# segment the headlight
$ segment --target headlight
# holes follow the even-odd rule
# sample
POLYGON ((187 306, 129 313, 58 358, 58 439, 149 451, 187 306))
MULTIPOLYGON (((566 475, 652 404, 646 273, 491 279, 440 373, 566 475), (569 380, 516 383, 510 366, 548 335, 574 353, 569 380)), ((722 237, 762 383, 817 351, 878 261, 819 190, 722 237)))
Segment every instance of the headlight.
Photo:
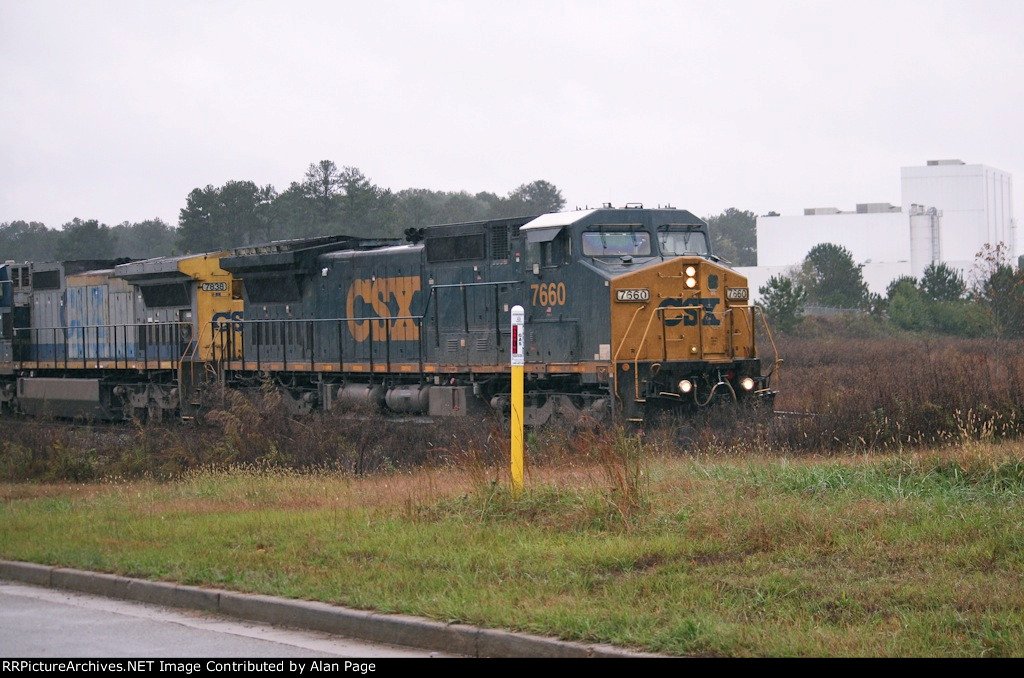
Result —
POLYGON ((683 394, 687 394, 691 392, 693 388, 693 384, 689 380, 683 379, 678 384, 678 388, 679 392, 683 394))
POLYGON ((741 385, 744 390, 749 391, 753 390, 755 383, 753 379, 749 377, 745 377, 745 378, 741 380, 741 385))
POLYGON ((696 269, 695 267, 691 265, 692 266, 687 266, 685 270, 685 275, 689 277, 695 277, 696 273, 696 269))
POLYGON ((697 283, 696 279, 693 277, 688 277, 685 282, 686 287, 691 289, 695 287, 697 283))

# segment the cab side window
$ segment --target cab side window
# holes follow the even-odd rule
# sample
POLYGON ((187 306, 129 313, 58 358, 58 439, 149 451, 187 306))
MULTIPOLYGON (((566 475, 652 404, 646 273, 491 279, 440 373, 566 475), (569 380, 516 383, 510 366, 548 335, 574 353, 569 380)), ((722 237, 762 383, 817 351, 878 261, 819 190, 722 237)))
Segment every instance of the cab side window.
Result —
POLYGON ((545 242, 528 243, 526 247, 526 263, 530 266, 536 263, 542 268, 550 268, 557 267, 570 262, 572 254, 572 244, 568 233, 564 230, 553 239, 545 242))

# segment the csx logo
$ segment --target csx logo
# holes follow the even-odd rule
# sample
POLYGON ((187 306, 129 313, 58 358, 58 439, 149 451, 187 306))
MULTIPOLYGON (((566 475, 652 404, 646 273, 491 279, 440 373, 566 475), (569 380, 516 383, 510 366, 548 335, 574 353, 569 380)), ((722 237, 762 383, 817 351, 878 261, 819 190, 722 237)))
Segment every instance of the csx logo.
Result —
POLYGON ((218 331, 223 329, 226 325, 230 323, 235 331, 242 331, 243 311, 234 311, 232 312, 221 312, 215 313, 212 317, 214 326, 218 331))
POLYGON ((686 300, 676 299, 666 299, 659 304, 659 308, 677 307, 689 309, 675 315, 669 312, 664 313, 665 325, 670 327, 677 326, 681 321, 684 326, 696 326, 698 322, 698 309, 689 307, 704 306, 703 326, 719 326, 722 320, 713 313, 714 309, 721 301, 717 298, 691 298, 686 300))
POLYGON ((421 279, 415 276, 355 280, 349 289, 346 300, 347 317, 356 319, 347 321, 349 328, 356 342, 364 342, 372 334, 373 341, 416 341, 420 338, 419 328, 410 316, 414 296, 421 288, 421 279), (370 319, 374 315, 378 320, 370 319))

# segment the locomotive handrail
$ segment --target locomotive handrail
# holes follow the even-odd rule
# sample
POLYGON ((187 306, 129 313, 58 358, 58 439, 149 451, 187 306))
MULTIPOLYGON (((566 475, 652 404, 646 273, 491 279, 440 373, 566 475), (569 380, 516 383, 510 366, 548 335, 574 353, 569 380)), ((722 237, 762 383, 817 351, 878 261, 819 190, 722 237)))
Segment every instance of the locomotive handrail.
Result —
POLYGON ((745 307, 736 307, 745 309, 748 312, 742 314, 744 321, 746 330, 748 331, 751 344, 751 354, 745 357, 754 358, 757 354, 757 349, 754 320, 755 311, 757 307, 747 306, 745 307))
POLYGON ((522 284, 526 281, 520 280, 509 280, 507 281, 487 281, 464 283, 455 283, 435 285, 431 285, 431 289, 441 289, 459 287, 465 287, 488 286, 507 284, 522 284))
MULTIPOLYGON (((191 348, 191 354, 188 358, 194 362, 198 354, 206 329, 204 324, 200 326, 198 334, 194 338, 189 345, 191 348)), ((212 345, 212 335, 211 337, 211 347, 212 345)), ((186 346, 186 351, 189 349, 186 346)))
POLYGON ((156 340, 156 356, 151 356, 149 336, 146 337, 146 348, 141 347, 137 336, 130 343, 128 331, 143 328, 173 328, 179 330, 191 330, 191 323, 180 321, 153 323, 120 323, 50 327, 13 328, 13 339, 26 336, 28 344, 17 347, 15 361, 22 370, 27 362, 37 366, 48 363, 55 369, 59 368, 68 369, 72 360, 82 362, 83 367, 93 363, 96 369, 103 369, 102 362, 113 362, 113 369, 128 368, 129 364, 141 362, 148 371, 151 358, 158 363, 164 358, 165 349, 179 344, 180 351, 168 352, 167 357, 174 369, 188 350, 191 340, 180 345, 180 337, 173 332, 169 342, 156 340), (52 347, 52 357, 44 359, 42 350, 44 346, 52 347), (47 338, 45 333, 49 333, 50 344, 42 344, 39 338, 47 338), (129 347, 134 343, 136 357, 129 356, 129 347), (74 350, 80 350, 82 355, 73 358, 70 354, 74 350), (119 329, 121 337, 120 346, 118 340, 119 329), (29 359, 33 353, 36 359, 29 359))
MULTIPOLYGON (((264 326, 301 323, 311 328, 317 323, 336 323, 338 328, 337 337, 339 371, 344 371, 344 359, 342 325, 349 322, 370 322, 368 327, 370 347, 369 354, 370 373, 376 372, 373 347, 375 323, 382 322, 385 328, 385 370, 391 372, 391 342, 392 330, 390 321, 401 320, 410 320, 416 322, 418 327, 422 328, 423 316, 364 316, 362 317, 264 319, 235 320, 221 319, 210 322, 215 330, 220 332, 220 352, 218 357, 216 342, 212 343, 212 361, 223 363, 227 360, 234 360, 234 343, 236 331, 224 329, 230 326, 240 325, 242 334, 240 355, 237 359, 244 365, 246 361, 244 332, 246 325, 264 326), (230 350, 231 358, 225 357, 230 350)), ((282 368, 286 370, 288 363, 288 342, 285 333, 281 333, 282 341, 266 345, 281 349, 282 368)), ((256 367, 258 371, 262 369, 264 360, 262 354, 263 344, 258 330, 253 337, 256 350, 256 367)), ((315 331, 309 333, 309 363, 311 371, 315 371, 316 354, 315 331)), ((422 372, 423 359, 422 352, 422 332, 417 348, 419 364, 422 372)))
MULTIPOLYGON (((634 362, 634 370, 636 369, 642 349, 646 344, 646 340, 652 323, 655 317, 660 317, 662 325, 663 350, 662 361, 667 360, 667 355, 665 319, 665 313, 670 310, 682 313, 697 311, 698 343, 698 349, 703 358, 703 333, 699 331, 703 324, 703 314, 707 313, 703 305, 685 306, 662 306, 656 307, 650 316, 642 338, 637 347, 637 352, 634 362)), ((677 298, 682 301, 682 297, 677 298)))
MULTIPOLYGON (((506 280, 504 281, 487 281, 464 283, 450 283, 430 286, 421 319, 425 319, 430 308, 431 301, 436 295, 437 291, 443 289, 460 288, 463 293, 464 332, 469 332, 467 299, 465 293, 465 287, 478 287, 493 286, 495 290, 495 318, 496 340, 499 349, 501 345, 501 320, 498 308, 498 285, 521 285, 526 282, 522 280, 506 280)), ((440 347, 440 326, 438 310, 439 302, 434 302, 435 347, 440 347)))
MULTIPOLYGON (((640 402, 638 368, 641 353, 646 343, 648 334, 655 317, 659 317, 662 325, 662 361, 668 360, 667 352, 667 330, 665 324, 665 313, 670 310, 682 313, 697 311, 697 337, 699 354, 702 359, 705 353, 704 346, 704 334, 701 330, 704 325, 704 317, 710 312, 701 304, 694 306, 657 306, 650 315, 643 334, 637 347, 636 355, 633 362, 635 399, 640 402)), ((733 334, 730 330, 728 334, 728 344, 726 353, 730 358, 735 358, 735 343, 733 334)), ((721 315, 730 315, 730 323, 732 323, 732 313, 735 308, 728 308, 717 313, 721 315)), ((639 311, 647 306, 643 306, 634 311, 634 318, 639 311)), ((625 338, 628 334, 628 328, 621 345, 619 351, 625 343, 625 338)), ((681 296, 668 298, 683 300, 681 296)), ((617 362, 618 350, 615 358, 617 362)))
POLYGON ((620 343, 613 358, 613 365, 618 362, 619 353, 620 353, 626 344, 626 340, 638 314, 643 310, 647 308, 646 304, 640 305, 642 306, 637 307, 623 336, 623 339, 620 343))
MULTIPOLYGON (((433 299, 440 290, 457 288, 463 291, 463 330, 469 332, 468 311, 468 301, 465 295, 466 288, 483 287, 493 287, 495 291, 495 331, 497 347, 501 348, 501 319, 498 304, 499 285, 523 285, 522 279, 430 285, 422 315, 372 316, 324 318, 253 319, 233 320, 223 318, 210 322, 212 332, 219 333, 219 341, 211 341, 212 361, 221 363, 235 358, 235 333, 230 328, 237 325, 241 327, 241 355, 237 358, 245 364, 245 328, 250 325, 254 326, 276 324, 282 326, 291 323, 304 323, 313 328, 315 323, 338 323, 338 358, 339 370, 344 370, 344 342, 342 334, 343 323, 368 323, 370 347, 369 360, 371 372, 375 371, 374 341, 377 323, 383 323, 385 332, 384 341, 386 370, 391 371, 392 322, 399 320, 410 320, 420 329, 417 350, 417 359, 422 372, 424 360, 424 330, 432 302, 435 313, 434 329, 436 346, 440 346, 440 323, 437 314, 439 303, 433 299)), ((257 370, 262 369, 264 343, 258 331, 252 338, 256 353, 257 370)), ((288 339, 272 343, 273 347, 282 349, 281 361, 286 368, 288 361, 288 339)), ((309 356, 310 368, 315 369, 315 342, 316 332, 310 334, 309 356)))
MULTIPOLYGON (((620 343, 612 359, 611 374, 612 372, 612 395, 611 402, 613 417, 614 415, 615 400, 618 396, 618 389, 617 385, 618 379, 618 362, 619 354, 625 346, 627 338, 639 313, 648 306, 643 304, 635 310, 633 315, 620 343)), ((634 372, 634 381, 637 381, 636 377, 634 372)))
MULTIPOLYGON (((768 325, 764 309, 760 306, 755 306, 754 308, 760 313, 763 325, 770 343, 771 343, 775 356, 772 374, 776 376, 777 382, 781 382, 781 374, 779 368, 781 361, 779 357, 777 347, 770 329, 768 325)), ((751 332, 752 341, 755 333, 751 332)))
MULTIPOLYGON (((716 316, 724 319, 728 316, 729 328, 727 335, 727 347, 721 353, 735 360, 737 353, 735 338, 735 318, 737 314, 743 317, 748 329, 751 329, 748 316, 752 315, 752 309, 748 307, 728 307, 722 310, 712 311, 701 305, 681 307, 662 307, 658 309, 662 314, 663 330, 665 330, 664 323, 664 313, 671 310, 682 313, 692 311, 696 311, 698 315, 696 326, 702 328, 706 326, 704 319, 707 315, 716 316), (742 313, 745 309, 748 313, 742 313)), ((699 349, 702 356, 704 355, 704 332, 698 332, 699 349)), ((663 360, 668 360, 667 347, 664 346, 667 342, 667 330, 663 332, 663 360)), ((752 358, 756 352, 752 345, 752 353, 743 357, 752 358)))
MULTIPOLYGON (((183 384, 187 383, 192 385, 196 382, 195 375, 197 359, 204 334, 206 330, 205 324, 200 324, 199 330, 186 347, 185 352, 188 353, 191 346, 191 353, 188 357, 188 364, 189 378, 187 382, 184 378, 184 366, 186 362, 184 354, 179 364, 179 384, 183 384)), ((211 348, 211 360, 212 358, 213 338, 211 334, 210 342, 211 348)))
MULTIPOLYGON (((640 401, 639 386, 639 378, 638 369, 639 357, 646 343, 646 339, 653 319, 658 316, 660 311, 664 311, 667 307, 655 307, 654 312, 650 314, 645 330, 637 347, 637 351, 634 360, 633 378, 635 389, 635 400, 640 401)), ((664 333, 664 318, 662 312, 662 324, 664 333)))

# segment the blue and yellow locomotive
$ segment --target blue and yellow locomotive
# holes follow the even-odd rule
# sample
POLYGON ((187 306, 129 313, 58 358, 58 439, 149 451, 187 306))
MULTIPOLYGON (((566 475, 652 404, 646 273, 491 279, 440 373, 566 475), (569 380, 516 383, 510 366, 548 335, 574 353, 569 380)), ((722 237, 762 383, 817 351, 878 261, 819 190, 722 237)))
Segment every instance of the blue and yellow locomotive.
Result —
MULTIPOLYGON (((194 416, 220 387, 248 388, 271 381, 295 412, 368 405, 402 413, 457 416, 490 407, 505 410, 510 386, 509 310, 518 303, 526 308, 527 423, 542 424, 553 417, 606 416, 642 421, 653 411, 693 409, 716 402, 771 401, 774 394, 755 341, 756 309, 750 305, 746 279, 712 254, 706 223, 687 211, 675 209, 605 208, 412 229, 405 241, 337 236, 271 243, 212 255, 128 263, 87 273, 94 279, 108 276, 106 298, 118 309, 113 297, 134 289, 134 316, 126 310, 85 317, 80 330, 64 317, 45 316, 45 326, 23 327, 8 294, 10 329, 1 340, 0 385, 8 405, 26 411, 43 411, 61 380, 89 379, 88 393, 100 392, 97 413, 125 416, 143 410, 194 416), (171 332, 172 360, 154 350, 169 343, 139 332, 147 326, 171 332), (49 335, 53 349, 41 350, 49 335)), ((65 266, 64 300, 89 281, 69 275, 65 266)))

